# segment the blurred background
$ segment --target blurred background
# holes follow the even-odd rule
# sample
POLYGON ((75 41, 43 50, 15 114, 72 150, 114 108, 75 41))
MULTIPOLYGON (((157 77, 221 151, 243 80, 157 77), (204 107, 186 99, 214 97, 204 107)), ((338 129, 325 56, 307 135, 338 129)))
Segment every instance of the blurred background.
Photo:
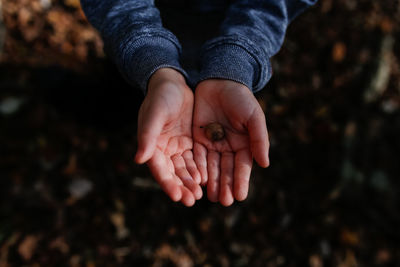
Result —
POLYGON ((400 207, 399 203, 400 159, 400 2, 396 0, 322 0, 293 22, 289 28, 283 48, 273 59, 274 76, 267 86, 257 97, 266 113, 271 139, 271 166, 267 169, 253 168, 249 199, 226 208, 203 199, 190 209, 171 202, 153 181, 146 167, 135 165, 132 160, 136 145, 136 124, 137 112, 143 96, 124 82, 104 54, 102 42, 97 32, 88 24, 77 0, 2 0, 0 4, 0 197, 0 266, 180 266, 309 266, 313 267, 400 266, 400 207))

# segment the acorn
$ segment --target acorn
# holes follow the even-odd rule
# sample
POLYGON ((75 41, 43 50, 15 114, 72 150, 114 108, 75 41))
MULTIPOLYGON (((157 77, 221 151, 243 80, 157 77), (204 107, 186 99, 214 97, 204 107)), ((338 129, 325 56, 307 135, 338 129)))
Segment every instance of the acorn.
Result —
POLYGON ((214 122, 202 127, 200 127, 205 129, 205 134, 208 139, 209 140, 213 142, 222 140, 225 136, 224 128, 223 127, 220 123, 214 122))

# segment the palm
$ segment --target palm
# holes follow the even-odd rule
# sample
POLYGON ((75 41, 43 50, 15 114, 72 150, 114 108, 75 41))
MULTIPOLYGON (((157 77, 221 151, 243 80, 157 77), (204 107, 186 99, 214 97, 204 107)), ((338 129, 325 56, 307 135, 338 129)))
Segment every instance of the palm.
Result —
MULTIPOLYGON (((162 131, 156 141, 157 150, 161 151, 166 157, 170 158, 176 155, 181 155, 186 151, 190 151, 192 148, 191 127, 193 103, 193 96, 191 92, 179 93, 174 92, 174 89, 165 89, 160 96, 160 100, 157 104, 160 110, 164 110, 164 114, 169 113, 162 127, 162 131)), ((143 111, 144 114, 147 111, 143 111)))
POLYGON ((245 124, 251 114, 248 106, 242 107, 240 111, 236 110, 234 106, 226 102, 227 99, 223 97, 223 93, 218 97, 213 96, 206 90, 201 90, 196 97, 196 104, 200 111, 195 113, 193 127, 194 125, 194 134, 195 142, 203 145, 209 150, 216 151, 220 153, 229 152, 237 152, 244 149, 249 150, 249 136, 245 124), (223 125, 225 133, 225 137, 222 141, 214 142, 208 140, 204 133, 203 127, 211 122, 217 122, 223 125))
MULTIPOLYGON (((195 160, 200 169, 203 178, 207 176, 208 197, 213 201, 221 201, 222 204, 229 205, 233 202, 234 197, 239 200, 245 199, 247 195, 249 178, 252 166, 252 154, 258 151, 253 151, 252 144, 250 133, 254 132, 254 125, 256 121, 260 125, 260 112, 263 117, 262 112, 254 97, 247 87, 231 81, 220 81, 210 80, 200 84, 196 91, 196 99, 193 122, 193 131, 195 160), (206 136, 203 127, 212 122, 217 122, 224 126, 225 134, 225 138, 220 141, 210 141, 206 136)), ((265 124, 265 119, 261 124, 265 124)), ((261 165, 267 165, 262 162, 261 165)))
MULTIPOLYGON (((149 166, 157 165, 165 168, 162 172, 167 172, 175 176, 175 180, 181 187, 184 183, 189 189, 196 188, 195 184, 191 181, 195 181, 198 185, 200 181, 200 176, 194 163, 192 150, 193 146, 193 141, 191 132, 191 128, 193 104, 193 97, 192 92, 187 91, 182 98, 178 97, 173 99, 173 106, 166 102, 173 98, 163 98, 165 106, 164 110, 169 110, 170 113, 169 118, 164 125, 161 133, 156 142, 156 148, 154 157, 149 162, 149 166)), ((166 91, 165 92, 169 97, 172 95, 166 91)), ((160 108, 164 105, 160 103, 160 108)))

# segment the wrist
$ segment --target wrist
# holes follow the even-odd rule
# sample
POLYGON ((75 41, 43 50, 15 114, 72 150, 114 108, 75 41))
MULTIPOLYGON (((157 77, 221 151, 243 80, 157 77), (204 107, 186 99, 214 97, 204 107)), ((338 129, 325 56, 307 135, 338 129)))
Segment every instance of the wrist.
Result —
POLYGON ((239 82, 228 79, 207 79, 198 83, 196 90, 200 88, 206 88, 210 89, 214 91, 229 90, 236 90, 234 91, 241 90, 245 90, 249 92, 251 92, 250 88, 243 84, 239 82))
POLYGON ((150 77, 149 82, 147 88, 147 94, 148 94, 152 91, 160 89, 164 87, 168 84, 173 86, 177 88, 185 88, 186 86, 186 80, 184 75, 175 69, 174 68, 164 67, 166 68, 161 68, 154 72, 152 76, 150 77))
POLYGON ((159 87, 159 85, 166 83, 171 83, 178 84, 182 85, 187 83, 186 82, 185 78, 182 73, 181 73, 173 68, 165 67, 163 67, 154 72, 152 76, 150 77, 148 85, 148 90, 159 87))

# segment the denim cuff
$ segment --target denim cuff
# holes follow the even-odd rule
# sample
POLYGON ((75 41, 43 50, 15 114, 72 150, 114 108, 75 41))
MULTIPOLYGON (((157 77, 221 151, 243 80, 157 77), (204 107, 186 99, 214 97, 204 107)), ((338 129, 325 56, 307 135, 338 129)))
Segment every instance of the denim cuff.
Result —
POLYGON ((172 68, 178 71, 188 80, 188 76, 179 63, 180 47, 169 39, 161 36, 145 36, 136 39, 129 44, 129 48, 134 48, 134 51, 126 49, 122 64, 118 64, 121 72, 126 80, 132 85, 140 88, 146 94, 148 82, 152 74, 161 68, 167 67, 172 68))
POLYGON ((269 57, 261 52, 254 49, 255 46, 249 41, 236 36, 218 37, 204 45, 201 57, 201 68, 199 82, 208 79, 227 79, 241 83, 248 87, 253 92, 257 92, 263 88, 270 78, 272 73, 270 64, 269 57))

